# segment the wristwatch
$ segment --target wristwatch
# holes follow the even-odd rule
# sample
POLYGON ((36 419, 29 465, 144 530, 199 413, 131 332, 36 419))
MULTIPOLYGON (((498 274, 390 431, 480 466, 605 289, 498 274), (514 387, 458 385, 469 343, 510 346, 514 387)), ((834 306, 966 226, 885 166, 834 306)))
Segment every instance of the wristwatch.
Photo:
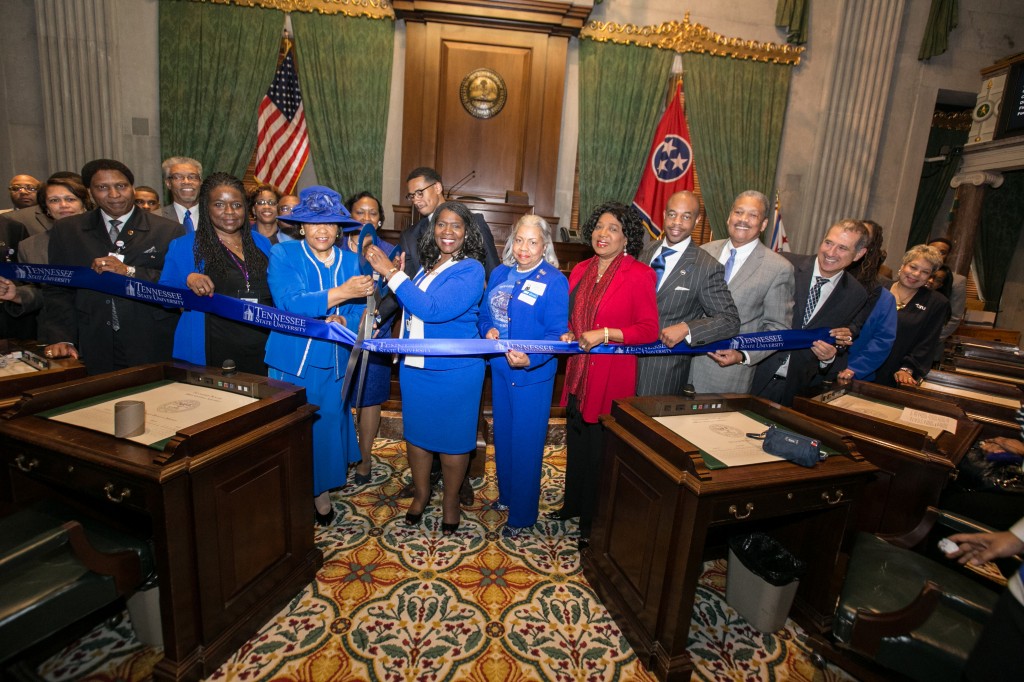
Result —
POLYGON ((128 265, 130 266, 126 266, 126 275, 129 277, 134 278, 136 273, 136 269, 134 266, 128 265))

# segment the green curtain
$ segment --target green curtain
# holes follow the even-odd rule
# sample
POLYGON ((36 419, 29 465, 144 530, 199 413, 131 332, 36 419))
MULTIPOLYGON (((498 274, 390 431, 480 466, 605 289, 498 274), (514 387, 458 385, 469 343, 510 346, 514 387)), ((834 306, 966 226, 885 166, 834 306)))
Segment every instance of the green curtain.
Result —
POLYGON ((925 60, 937 55, 943 54, 948 48, 948 36, 958 24, 958 0, 932 0, 928 19, 918 56, 918 60, 925 60))
POLYGON ((203 164, 205 174, 221 170, 243 178, 255 146, 258 105, 273 79, 285 16, 280 11, 174 0, 161 0, 159 7, 159 57, 161 158, 180 155, 195 158, 203 164))
POLYGON ((947 159, 943 162, 924 163, 906 248, 925 242, 930 235, 937 213, 950 189, 950 182, 959 167, 962 148, 967 139, 968 130, 954 130, 933 126, 931 130, 926 148, 925 157, 935 157, 940 155, 943 147, 948 147, 947 159))
POLYGON ((727 216, 734 198, 742 191, 754 189, 772 197, 791 75, 791 66, 691 53, 682 55, 686 112, 694 154, 694 164, 699 177, 709 225, 715 238, 725 237, 727 216))
POLYGON ((801 45, 806 43, 809 9, 809 0, 778 0, 776 11, 775 23, 777 28, 781 28, 787 31, 787 43, 801 45))
POLYGON ((291 18, 295 36, 296 60, 310 140, 311 152, 319 182, 336 190, 346 197, 361 191, 370 191, 380 198, 383 184, 383 167, 392 72, 394 21, 310 13, 292 13, 291 18))
POLYGON ((666 50, 581 39, 579 53, 579 125, 578 150, 580 223, 584 222, 591 210, 604 201, 615 200, 630 204, 634 198, 659 117, 664 107, 666 93, 665 86, 674 53, 666 50))
POLYGON ((986 187, 975 257, 975 263, 986 310, 998 311, 1007 272, 1021 232, 1024 227, 1024 170, 1003 172, 1004 182, 999 188, 986 187))

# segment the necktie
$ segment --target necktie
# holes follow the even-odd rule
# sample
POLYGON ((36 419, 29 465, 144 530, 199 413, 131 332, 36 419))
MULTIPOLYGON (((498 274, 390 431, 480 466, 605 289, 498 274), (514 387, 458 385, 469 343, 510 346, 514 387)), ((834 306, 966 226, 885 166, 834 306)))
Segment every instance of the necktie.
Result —
POLYGON ((816 280, 814 284, 811 288, 808 295, 805 312, 803 317, 802 328, 805 328, 808 323, 813 316, 815 307, 820 297, 822 286, 830 280, 826 277, 816 276, 816 280))
POLYGON ((182 223, 185 228, 186 234, 191 234, 195 232, 195 227, 191 215, 190 209, 186 209, 184 213, 183 219, 182 223))
MULTIPOLYGON (((120 233, 119 226, 122 221, 114 219, 110 221, 109 233, 111 242, 116 244, 120 233)), ((117 307, 112 296, 111 299, 111 325, 114 332, 119 331, 120 327, 117 307)))
POLYGON ((657 276, 657 286, 660 286, 666 265, 666 258, 675 253, 674 249, 663 247, 659 254, 653 260, 650 265, 655 271, 657 276))
POLYGON ((725 264, 724 279, 728 283, 731 278, 737 252, 735 248, 730 248, 730 255, 728 259, 725 264))

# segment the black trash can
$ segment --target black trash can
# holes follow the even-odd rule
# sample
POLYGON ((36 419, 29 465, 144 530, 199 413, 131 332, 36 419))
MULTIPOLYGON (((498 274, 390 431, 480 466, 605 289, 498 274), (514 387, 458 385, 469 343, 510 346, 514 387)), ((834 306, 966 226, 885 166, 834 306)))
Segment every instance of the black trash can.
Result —
POLYGON ((730 537, 726 592, 726 602, 731 606, 756 629, 764 633, 775 632, 784 626, 799 583, 799 579, 807 566, 774 538, 763 533, 756 532, 730 537))

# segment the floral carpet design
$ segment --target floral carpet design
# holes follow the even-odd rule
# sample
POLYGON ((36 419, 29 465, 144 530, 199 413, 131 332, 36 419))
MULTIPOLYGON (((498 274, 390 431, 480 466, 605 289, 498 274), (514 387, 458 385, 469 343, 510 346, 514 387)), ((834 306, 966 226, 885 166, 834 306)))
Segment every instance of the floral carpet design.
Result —
MULTIPOLYGON (((332 495, 339 518, 332 527, 318 530, 317 542, 326 559, 317 579, 215 672, 213 680, 322 682, 358 680, 419 681, 654 681, 637 659, 624 636, 583 577, 578 560, 575 523, 540 520, 531 532, 509 540, 499 534, 506 515, 490 508, 497 495, 493 462, 488 462, 486 478, 477 484, 475 504, 464 510, 460 530, 449 538, 441 534, 439 490, 417 528, 403 524, 407 501, 396 498, 407 476, 403 442, 377 439, 372 482, 358 487, 350 485, 332 495)), ((804 632, 790 620, 780 632, 763 636, 724 602, 726 562, 708 561, 699 586, 691 624, 689 648, 698 680, 851 680, 834 666, 822 671, 813 667, 804 632)), ((40 676, 53 681, 136 682, 147 679, 162 653, 136 641, 126 614, 120 623, 101 626, 37 668, 40 676)), ((541 511, 559 506, 565 459, 564 447, 549 448, 545 458, 541 511)))

